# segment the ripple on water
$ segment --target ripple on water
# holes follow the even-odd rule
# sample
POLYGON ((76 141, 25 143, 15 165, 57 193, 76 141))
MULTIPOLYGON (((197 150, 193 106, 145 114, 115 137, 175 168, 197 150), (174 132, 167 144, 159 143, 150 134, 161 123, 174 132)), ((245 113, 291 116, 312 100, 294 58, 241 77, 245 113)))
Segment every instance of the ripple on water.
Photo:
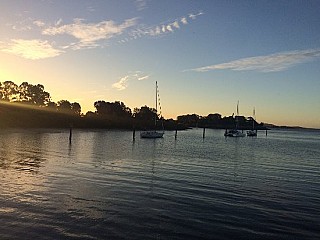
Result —
POLYGON ((284 132, 270 132, 267 138, 259 136, 253 139, 224 139, 222 130, 208 130, 203 141, 201 129, 182 132, 174 141, 174 133, 167 132, 164 139, 151 140, 139 139, 132 143, 132 133, 124 131, 74 131, 72 144, 68 143, 68 130, 11 131, 1 133, 0 142, 0 215, 0 237, 7 239, 182 239, 319 239, 319 230, 320 183, 319 176, 320 164, 318 160, 320 140, 309 134, 284 132))

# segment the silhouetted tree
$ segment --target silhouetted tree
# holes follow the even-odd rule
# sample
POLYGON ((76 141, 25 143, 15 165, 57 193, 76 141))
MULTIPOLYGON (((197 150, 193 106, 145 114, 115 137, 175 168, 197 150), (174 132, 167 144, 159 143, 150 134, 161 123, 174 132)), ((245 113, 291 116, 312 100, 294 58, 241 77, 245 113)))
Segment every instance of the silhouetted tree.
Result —
POLYGON ((49 93, 45 91, 44 90, 44 86, 40 84, 34 85, 27 82, 23 82, 19 87, 18 89, 19 93, 19 101, 23 102, 28 103, 39 106, 44 106, 49 103, 51 98, 49 93))
POLYGON ((131 116, 131 109, 127 107, 126 106, 123 102, 117 101, 113 102, 113 103, 102 101, 96 101, 94 104, 95 109, 96 107, 96 113, 101 116, 111 119, 119 117, 122 118, 130 118, 131 116))
POLYGON ((144 106, 139 109, 140 108, 136 108, 135 107, 133 116, 138 120, 145 120, 150 121, 150 120, 154 121, 156 117, 158 120, 157 112, 156 114, 156 109, 147 107, 148 106, 144 106))
POLYGON ((89 118, 93 118, 96 117, 96 113, 92 112, 93 111, 88 111, 85 115, 85 117, 89 118))
POLYGON ((48 102, 47 104, 47 108, 51 110, 56 111, 57 109, 57 104, 54 102, 48 102))
POLYGON ((59 112, 66 113, 71 113, 72 111, 71 103, 67 100, 61 100, 57 102, 57 109, 59 112))
POLYGON ((214 114, 209 114, 206 118, 208 121, 213 122, 219 122, 221 119, 221 114, 216 113, 214 114))
POLYGON ((135 108, 134 111, 133 115, 134 119, 136 125, 141 127, 142 128, 154 128, 155 121, 159 119, 157 114, 156 109, 147 107, 148 106, 144 106, 139 109, 140 108, 135 108))
POLYGON ((197 126, 198 122, 199 122, 200 116, 196 114, 189 114, 185 115, 182 115, 177 117, 177 122, 180 124, 182 124, 186 126, 187 127, 193 127, 197 126))
POLYGON ((3 98, 2 85, 3 85, 0 81, 0 100, 4 99, 3 98))
POLYGON ((107 103, 104 101, 96 101, 95 103, 94 101, 94 106, 96 109, 96 114, 102 116, 107 114, 107 103))
POLYGON ((76 115, 80 115, 81 113, 81 107, 79 103, 75 102, 73 103, 71 103, 71 107, 72 113, 76 115))
POLYGON ((1 99, 1 100, 8 101, 17 101, 19 97, 19 92, 18 87, 14 82, 10 81, 4 81, 0 86, 1 87, 0 89, 1 95, 0 93, 1 99))

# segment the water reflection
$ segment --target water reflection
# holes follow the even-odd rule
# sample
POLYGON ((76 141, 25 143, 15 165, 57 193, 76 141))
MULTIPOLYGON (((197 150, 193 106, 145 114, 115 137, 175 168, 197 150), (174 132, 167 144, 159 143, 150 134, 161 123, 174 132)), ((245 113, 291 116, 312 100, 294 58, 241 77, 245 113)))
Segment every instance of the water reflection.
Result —
POLYGON ((44 130, 13 132, 0 132, 0 215, 0 235, 7 239, 42 238, 49 235, 53 239, 83 238, 90 239, 151 239, 155 238, 170 239, 209 239, 218 234, 223 239, 232 236, 238 236, 243 239, 265 237, 270 239, 280 237, 273 232, 278 229, 281 234, 294 231, 316 233, 315 229, 306 226, 315 226, 317 215, 320 183, 318 179, 319 165, 318 157, 319 141, 309 142, 307 146, 305 141, 283 141, 284 137, 278 134, 274 140, 272 132, 267 138, 224 139, 222 130, 206 130, 206 140, 202 141, 202 129, 180 132, 176 140, 173 132, 167 132, 164 139, 137 139, 132 143, 132 132, 120 131, 90 131, 74 130, 71 145, 68 138, 69 134, 67 130, 44 130), (307 223, 301 224, 300 219, 304 219, 307 223))
POLYGON ((15 133, 13 134, 3 134, 2 139, 0 143, 0 167, 3 169, 14 169, 18 171, 33 173, 38 173, 39 169, 44 163, 46 160, 43 154, 42 150, 43 136, 40 132, 33 135, 28 134, 19 134, 15 133))

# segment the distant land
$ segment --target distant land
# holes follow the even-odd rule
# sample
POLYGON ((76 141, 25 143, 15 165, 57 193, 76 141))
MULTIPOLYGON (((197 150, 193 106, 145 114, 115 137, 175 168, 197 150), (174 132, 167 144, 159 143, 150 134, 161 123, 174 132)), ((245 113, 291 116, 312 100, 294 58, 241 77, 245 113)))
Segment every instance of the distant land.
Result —
POLYGON ((0 101, 0 128, 68 128, 71 126, 75 128, 94 128, 117 129, 134 129, 141 130, 154 128, 154 121, 157 117, 157 129, 163 128, 166 130, 183 130, 197 127, 201 128, 224 129, 231 129, 235 127, 236 117, 239 122, 239 128, 245 130, 252 129, 252 123, 254 122, 255 129, 261 130, 272 129, 297 129, 320 130, 312 128, 306 128, 298 126, 279 126, 272 124, 255 122, 251 117, 237 116, 229 116, 223 117, 217 113, 206 116, 200 116, 196 114, 190 114, 178 116, 176 120, 162 118, 156 114, 155 109, 144 106, 140 108, 136 108, 133 113, 120 102, 113 102, 113 103, 101 101, 99 103, 110 108, 98 107, 97 111, 84 114, 78 112, 71 108, 53 108, 50 105, 41 107, 31 104, 0 101))
POLYGON ((320 130, 320 129, 316 128, 310 128, 298 126, 284 126, 282 125, 280 126, 268 123, 264 123, 264 126, 270 129, 276 128, 277 129, 295 129, 300 130, 298 129, 305 130, 320 130))
POLYGON ((222 117, 219 113, 210 114, 207 116, 200 116, 196 114, 190 114, 178 116, 176 120, 162 118, 156 114, 154 109, 144 106, 140 108, 136 108, 133 113, 120 102, 113 102, 113 103, 101 101, 99 103, 109 107, 109 109, 97 105, 97 111, 84 114, 72 110, 72 108, 61 109, 48 106, 41 107, 23 103, 0 101, 0 128, 68 128, 71 126, 77 128, 134 129, 141 130, 154 128, 155 117, 157 120, 157 129, 163 128, 166 130, 183 130, 197 127, 201 128, 224 129, 231 129, 235 127, 236 117, 239 124, 239 128, 245 130, 252 129, 253 120, 255 129, 259 130, 274 129, 301 129, 318 130, 320 129, 306 128, 298 126, 278 126, 273 124, 263 123, 259 123, 254 120, 250 117, 238 116, 230 116, 222 117))
POLYGON ((277 126, 272 124, 260 123, 256 122, 252 117, 238 116, 223 116, 218 113, 209 114, 206 116, 202 116, 195 114, 190 114, 178 116, 176 120, 172 119, 165 119, 156 112, 156 109, 144 106, 132 110, 121 101, 109 102, 100 99, 93 103, 96 110, 94 112, 90 111, 85 114, 81 113, 81 105, 76 102, 70 102, 67 100, 61 100, 56 103, 52 101, 49 93, 44 90, 44 86, 40 84, 34 85, 24 81, 20 86, 11 81, 0 82, 0 128, 67 128, 71 127, 80 128, 98 128, 135 129, 140 130, 151 129, 180 130, 197 127, 203 128, 222 129, 234 129, 237 121, 240 130, 246 130, 251 129, 264 130, 274 128, 287 128, 304 129, 300 127, 277 126))

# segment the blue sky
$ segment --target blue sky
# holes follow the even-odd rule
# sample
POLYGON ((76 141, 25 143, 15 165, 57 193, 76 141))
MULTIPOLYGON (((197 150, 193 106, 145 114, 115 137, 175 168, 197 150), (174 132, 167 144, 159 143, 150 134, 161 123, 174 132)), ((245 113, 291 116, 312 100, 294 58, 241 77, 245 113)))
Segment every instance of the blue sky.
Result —
POLYGON ((1 13, 0 18, 0 81, 11 80, 18 84, 24 81, 31 83, 42 83, 55 101, 63 99, 80 102, 84 113, 89 110, 94 110, 93 103, 98 100, 112 101, 120 100, 132 109, 143 105, 154 106, 154 83, 158 80, 163 114, 165 118, 175 118, 179 114, 196 113, 204 116, 210 113, 219 113, 226 117, 235 112, 237 101, 240 101, 240 115, 250 116, 255 107, 257 120, 278 125, 295 125, 320 128, 320 13, 320 1, 234 1, 148 0, 118 1, 70 0, 66 1, 52 0, 0 0, 1 13))

